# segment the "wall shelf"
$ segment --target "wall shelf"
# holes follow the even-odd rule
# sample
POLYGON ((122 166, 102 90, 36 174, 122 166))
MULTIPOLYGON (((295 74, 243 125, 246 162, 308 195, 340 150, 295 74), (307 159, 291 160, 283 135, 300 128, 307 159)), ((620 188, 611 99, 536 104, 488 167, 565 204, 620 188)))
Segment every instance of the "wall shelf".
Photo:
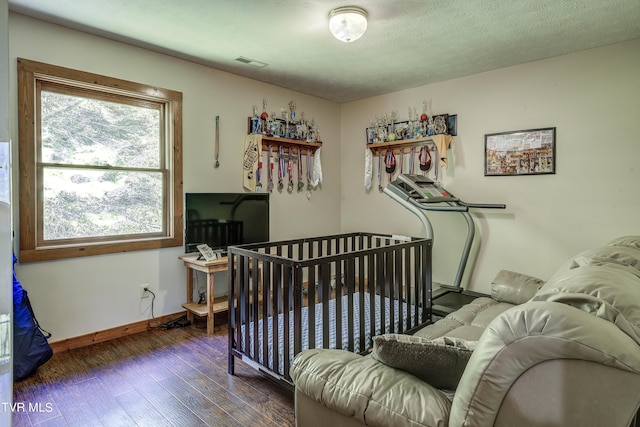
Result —
POLYGON ((323 147, 322 141, 309 141, 286 138, 265 134, 257 133, 251 134, 251 117, 248 118, 248 135, 262 135, 262 149, 267 151, 269 146, 292 148, 297 155, 298 150, 307 151, 315 152, 317 148, 323 147))
POLYGON ((269 145, 275 146, 277 147, 282 146, 286 148, 293 147, 293 151, 297 153, 297 149, 307 150, 311 150, 312 154, 318 148, 322 147, 322 142, 310 142, 279 137, 264 135, 262 135, 262 146, 263 150, 268 149, 269 145))
POLYGON ((451 135, 443 134, 435 135, 418 138, 390 141, 378 143, 366 144, 366 147, 370 149, 375 156, 382 150, 385 151, 390 148, 397 153, 401 151, 406 152, 406 149, 413 147, 418 147, 426 145, 436 145, 441 151, 443 147, 448 147, 453 138, 451 135))

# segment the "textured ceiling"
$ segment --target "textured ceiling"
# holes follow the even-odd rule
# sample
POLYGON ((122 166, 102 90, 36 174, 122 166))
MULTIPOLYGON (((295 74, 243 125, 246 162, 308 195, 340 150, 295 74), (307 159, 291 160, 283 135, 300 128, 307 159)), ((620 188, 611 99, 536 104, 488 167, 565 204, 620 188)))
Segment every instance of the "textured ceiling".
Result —
POLYGON ((171 55, 208 66, 338 102, 345 102, 614 43, 640 37, 640 0, 359 0, 183 0, 8 0, 12 11, 171 55), (348 5, 362 6, 369 14, 368 30, 362 38, 349 45, 333 38, 328 29, 328 12, 333 8, 348 5), (258 68, 235 60, 240 56, 267 63, 266 67, 258 68))

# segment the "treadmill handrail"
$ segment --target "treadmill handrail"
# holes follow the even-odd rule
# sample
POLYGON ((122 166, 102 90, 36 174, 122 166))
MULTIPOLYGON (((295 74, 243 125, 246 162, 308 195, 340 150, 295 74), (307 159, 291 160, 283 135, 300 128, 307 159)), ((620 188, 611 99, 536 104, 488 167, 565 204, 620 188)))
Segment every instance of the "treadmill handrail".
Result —
MULTIPOLYGON (((417 207, 423 210, 436 211, 466 212, 470 209, 466 206, 460 205, 443 205, 432 203, 420 203, 421 199, 410 198, 406 200, 408 200, 417 207)), ((447 203, 453 203, 452 201, 447 203)), ((458 201, 454 203, 459 203, 458 201)))
POLYGON ((474 203, 467 203, 459 200, 458 203, 469 208, 477 208, 498 209, 506 209, 506 205, 504 204, 496 204, 474 203))

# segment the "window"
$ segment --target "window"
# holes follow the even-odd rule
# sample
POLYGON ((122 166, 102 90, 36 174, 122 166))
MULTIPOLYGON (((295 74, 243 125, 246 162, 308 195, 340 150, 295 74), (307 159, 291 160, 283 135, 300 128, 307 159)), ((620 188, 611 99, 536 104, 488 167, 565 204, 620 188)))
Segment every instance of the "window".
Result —
POLYGON ((181 93, 131 82, 26 60, 18 59, 20 258, 20 262, 26 262, 178 246, 182 246, 182 153, 181 93))

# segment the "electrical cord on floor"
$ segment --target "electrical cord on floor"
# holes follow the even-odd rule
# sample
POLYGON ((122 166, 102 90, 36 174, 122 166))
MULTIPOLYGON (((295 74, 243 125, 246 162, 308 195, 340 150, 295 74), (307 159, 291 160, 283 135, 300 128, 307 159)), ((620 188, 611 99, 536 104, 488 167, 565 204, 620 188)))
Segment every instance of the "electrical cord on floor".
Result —
POLYGON ((152 295, 151 306, 151 314, 152 320, 155 324, 155 326, 151 326, 151 321, 149 321, 149 323, 148 327, 151 328, 158 328, 161 326, 156 318, 155 319, 154 312, 154 303, 156 296, 154 292, 153 292, 148 288, 145 290, 152 295))
POLYGON ((191 323, 185 316, 172 320, 163 324, 159 324, 158 320, 155 318, 154 311, 154 303, 156 295, 148 287, 145 291, 150 293, 152 295, 151 306, 151 317, 156 326, 151 326, 151 320, 148 324, 148 328, 152 328, 167 329, 171 329, 177 327, 185 327, 190 325, 191 323))

